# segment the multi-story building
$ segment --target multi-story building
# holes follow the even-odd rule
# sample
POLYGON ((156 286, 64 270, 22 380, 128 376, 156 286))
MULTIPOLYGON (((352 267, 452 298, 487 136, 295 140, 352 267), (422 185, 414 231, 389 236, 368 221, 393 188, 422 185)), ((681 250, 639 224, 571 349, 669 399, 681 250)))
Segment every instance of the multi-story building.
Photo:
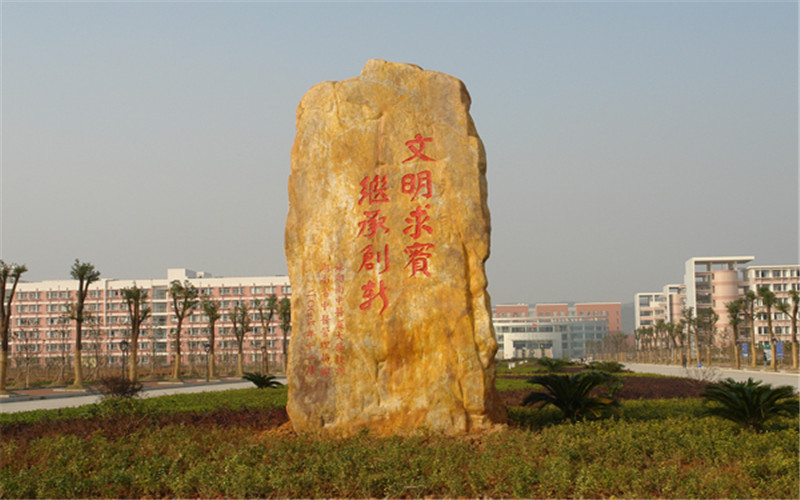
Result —
POLYGON ((711 309, 718 317, 716 327, 718 331, 727 331, 730 325, 726 305, 742 296, 748 286, 743 265, 754 260, 755 256, 738 256, 736 257, 696 257, 688 259, 685 264, 684 284, 686 288, 686 307, 693 309, 695 313, 702 309, 711 309))
MULTIPOLYGON (((171 363, 175 353, 176 344, 173 337, 177 323, 168 291, 172 280, 187 281, 197 288, 201 297, 215 300, 220 306, 221 319, 216 322, 215 352, 222 362, 237 358, 237 349, 230 313, 235 305, 245 302, 250 308, 250 323, 252 330, 245 336, 244 351, 246 363, 260 362, 265 354, 271 362, 282 363, 283 348, 280 324, 276 313, 267 327, 267 344, 263 345, 262 325, 255 301, 265 302, 273 293, 278 299, 290 296, 291 287, 287 276, 243 277, 213 277, 209 274, 185 269, 168 269, 166 279, 139 279, 133 280, 101 279, 90 286, 85 305, 89 318, 83 325, 82 356, 84 363, 119 364, 122 360, 120 341, 130 339, 129 313, 122 296, 122 289, 137 286, 147 291, 151 315, 142 326, 138 346, 141 365, 161 366, 171 363)), ((57 281, 19 282, 14 300, 10 345, 10 357, 18 359, 27 356, 44 364, 59 360, 72 359, 75 346, 75 322, 68 318, 69 306, 76 300, 78 283, 75 279, 57 281)), ((205 357, 204 344, 208 342, 207 318, 198 306, 184 319, 181 336, 183 361, 205 357)))
MULTIPOLYGON (((743 297, 748 290, 756 292, 764 286, 772 291, 779 301, 791 304, 790 290, 800 291, 800 265, 788 265, 745 266, 755 256, 734 256, 730 257, 715 257, 691 258, 685 262, 684 284, 666 285, 661 292, 637 293, 635 297, 635 327, 650 326, 660 319, 676 324, 682 319, 683 308, 691 308, 695 314, 702 309, 711 309, 717 314, 716 331, 721 334, 715 337, 715 345, 729 344, 732 340, 732 330, 726 305, 743 297)), ((755 322, 757 345, 767 345, 773 337, 783 342, 791 340, 791 318, 773 308, 773 327, 772 338, 768 333, 768 324, 763 312, 763 305, 759 299, 756 309, 762 313, 755 322)), ((740 340, 749 339, 749 328, 746 322, 739 327, 740 340)))
POLYGON ((493 322, 499 347, 497 357, 503 359, 534 357, 571 358, 586 358, 594 351, 599 351, 602 341, 609 333, 617 330, 611 330, 609 325, 620 325, 621 303, 591 303, 568 305, 570 304, 538 304, 534 306, 534 314, 530 315, 530 308, 527 304, 507 305, 497 305, 493 310, 493 322))
POLYGON ((634 305, 635 313, 635 328, 646 327, 653 326, 659 319, 669 323, 677 324, 681 320, 682 312, 685 302, 685 285, 672 284, 664 287, 661 292, 656 292, 636 293, 634 305))
MULTIPOLYGON (((774 293, 778 301, 792 305, 790 291, 800 292, 800 265, 776 265, 774 266, 749 266, 746 270, 748 282, 748 289, 756 293, 762 288, 766 288, 774 293)), ((755 320, 756 342, 762 345, 769 344, 773 336, 776 340, 787 342, 791 340, 791 317, 773 308, 771 313, 773 321, 772 337, 770 337, 768 330, 768 321, 765 315, 761 315, 755 320)), ((759 308, 763 310, 763 303, 759 300, 759 308)))

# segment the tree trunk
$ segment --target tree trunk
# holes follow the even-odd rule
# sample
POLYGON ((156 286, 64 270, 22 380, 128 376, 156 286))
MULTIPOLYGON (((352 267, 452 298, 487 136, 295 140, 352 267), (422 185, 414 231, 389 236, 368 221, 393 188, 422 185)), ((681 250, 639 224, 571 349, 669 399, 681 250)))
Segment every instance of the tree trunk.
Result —
POLYGON ((243 377, 244 372, 243 371, 243 349, 242 342, 239 342, 238 345, 237 373, 237 377, 243 377))
POLYGON ((756 324, 753 317, 750 322, 750 337, 751 343, 750 350, 751 354, 750 358, 750 366, 754 369, 757 365, 757 353, 755 335, 755 328, 754 324, 756 324))
POLYGON ((128 372, 128 377, 131 382, 136 382, 138 379, 138 347, 136 341, 132 341, 131 346, 129 363, 128 372))
POLYGON ((181 369, 181 341, 180 337, 181 331, 181 324, 180 319, 176 331, 176 341, 175 358, 174 362, 172 380, 175 381, 180 381, 181 369))
POLYGON ((287 350, 287 335, 286 330, 283 330, 283 355, 282 357, 283 369, 285 375, 287 372, 288 361, 287 350))
POLYGON ((269 327, 269 325, 265 325, 262 321, 261 327, 264 332, 264 334, 261 339, 264 347, 261 351, 263 354, 263 358, 261 362, 264 366, 263 370, 265 375, 269 374, 269 354, 267 351, 267 330, 269 327))
POLYGON ((8 348, 4 346, 0 348, 0 394, 7 394, 7 385, 8 363, 9 358, 8 353, 8 348))
POLYGON ((209 371, 209 379, 212 380, 216 379, 215 357, 213 349, 212 351, 211 349, 208 355, 209 357, 207 363, 208 361, 209 371))
POLYGON ((771 353, 772 357, 771 362, 771 368, 773 371, 777 371, 777 338, 775 338, 773 334, 772 321, 772 312, 770 307, 767 308, 768 331, 769 339, 770 337, 771 353))
POLYGON ((74 373, 75 379, 72 387, 76 389, 84 389, 82 367, 82 321, 76 319, 76 335, 74 361, 74 373))

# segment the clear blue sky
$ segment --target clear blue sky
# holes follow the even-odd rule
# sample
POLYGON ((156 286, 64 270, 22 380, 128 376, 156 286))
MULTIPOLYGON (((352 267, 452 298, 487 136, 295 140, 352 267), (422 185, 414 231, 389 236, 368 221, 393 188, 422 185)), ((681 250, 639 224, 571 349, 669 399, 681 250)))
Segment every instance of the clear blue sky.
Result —
POLYGON ((368 58, 413 63, 463 80, 472 95, 472 115, 487 150, 493 253, 486 267, 494 303, 569 301, 632 301, 635 293, 682 280, 684 261, 692 256, 755 255, 759 264, 798 264, 798 7, 796 2, 538 3, 250 3, 6 2, 2 4, 2 200, 0 257, 29 265, 29 280, 65 279, 75 258, 94 263, 106 278, 164 277, 167 267, 186 267, 224 276, 286 274, 283 242, 290 154, 297 103, 318 82, 356 77, 368 58))

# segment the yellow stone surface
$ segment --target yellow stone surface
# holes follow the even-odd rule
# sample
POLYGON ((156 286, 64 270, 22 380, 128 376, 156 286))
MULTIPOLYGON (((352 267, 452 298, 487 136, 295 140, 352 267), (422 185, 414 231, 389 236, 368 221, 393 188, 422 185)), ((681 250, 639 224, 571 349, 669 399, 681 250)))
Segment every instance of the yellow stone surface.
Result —
POLYGON ((506 413, 494 389, 494 357, 497 345, 492 327, 484 264, 489 254, 490 228, 485 171, 485 151, 469 114, 470 96, 457 78, 411 65, 369 60, 358 78, 316 85, 304 96, 297 110, 297 131, 292 153, 285 246, 292 289, 292 328, 288 371, 289 397, 287 410, 296 432, 323 431, 347 436, 363 428, 382 434, 408 433, 424 429, 452 434, 484 430, 504 421, 506 413))

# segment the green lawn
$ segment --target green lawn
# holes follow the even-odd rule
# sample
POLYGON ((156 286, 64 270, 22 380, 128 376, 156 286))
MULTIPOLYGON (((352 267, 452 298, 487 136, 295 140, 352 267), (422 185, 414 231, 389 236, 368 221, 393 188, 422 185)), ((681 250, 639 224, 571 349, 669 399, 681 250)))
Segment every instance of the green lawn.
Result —
POLYGON ((192 425, 165 420, 121 434, 110 431, 107 423, 169 415, 273 410, 286 404, 286 388, 274 390, 253 389, 143 399, 130 405, 102 404, 80 409, 0 415, 4 428, 33 426, 35 421, 51 423, 56 419, 78 418, 97 423, 97 429, 3 439, 0 445, 0 497, 5 498, 121 498, 166 497, 202 498, 379 497, 656 498, 798 498, 798 422, 787 419, 775 421, 764 434, 746 433, 727 421, 702 416, 700 400, 624 401, 617 418, 573 424, 559 423, 556 409, 510 408, 513 423, 507 430, 478 437, 446 437, 424 433, 410 437, 379 438, 364 434, 345 439, 263 433, 252 425, 230 422, 211 425, 192 425))

